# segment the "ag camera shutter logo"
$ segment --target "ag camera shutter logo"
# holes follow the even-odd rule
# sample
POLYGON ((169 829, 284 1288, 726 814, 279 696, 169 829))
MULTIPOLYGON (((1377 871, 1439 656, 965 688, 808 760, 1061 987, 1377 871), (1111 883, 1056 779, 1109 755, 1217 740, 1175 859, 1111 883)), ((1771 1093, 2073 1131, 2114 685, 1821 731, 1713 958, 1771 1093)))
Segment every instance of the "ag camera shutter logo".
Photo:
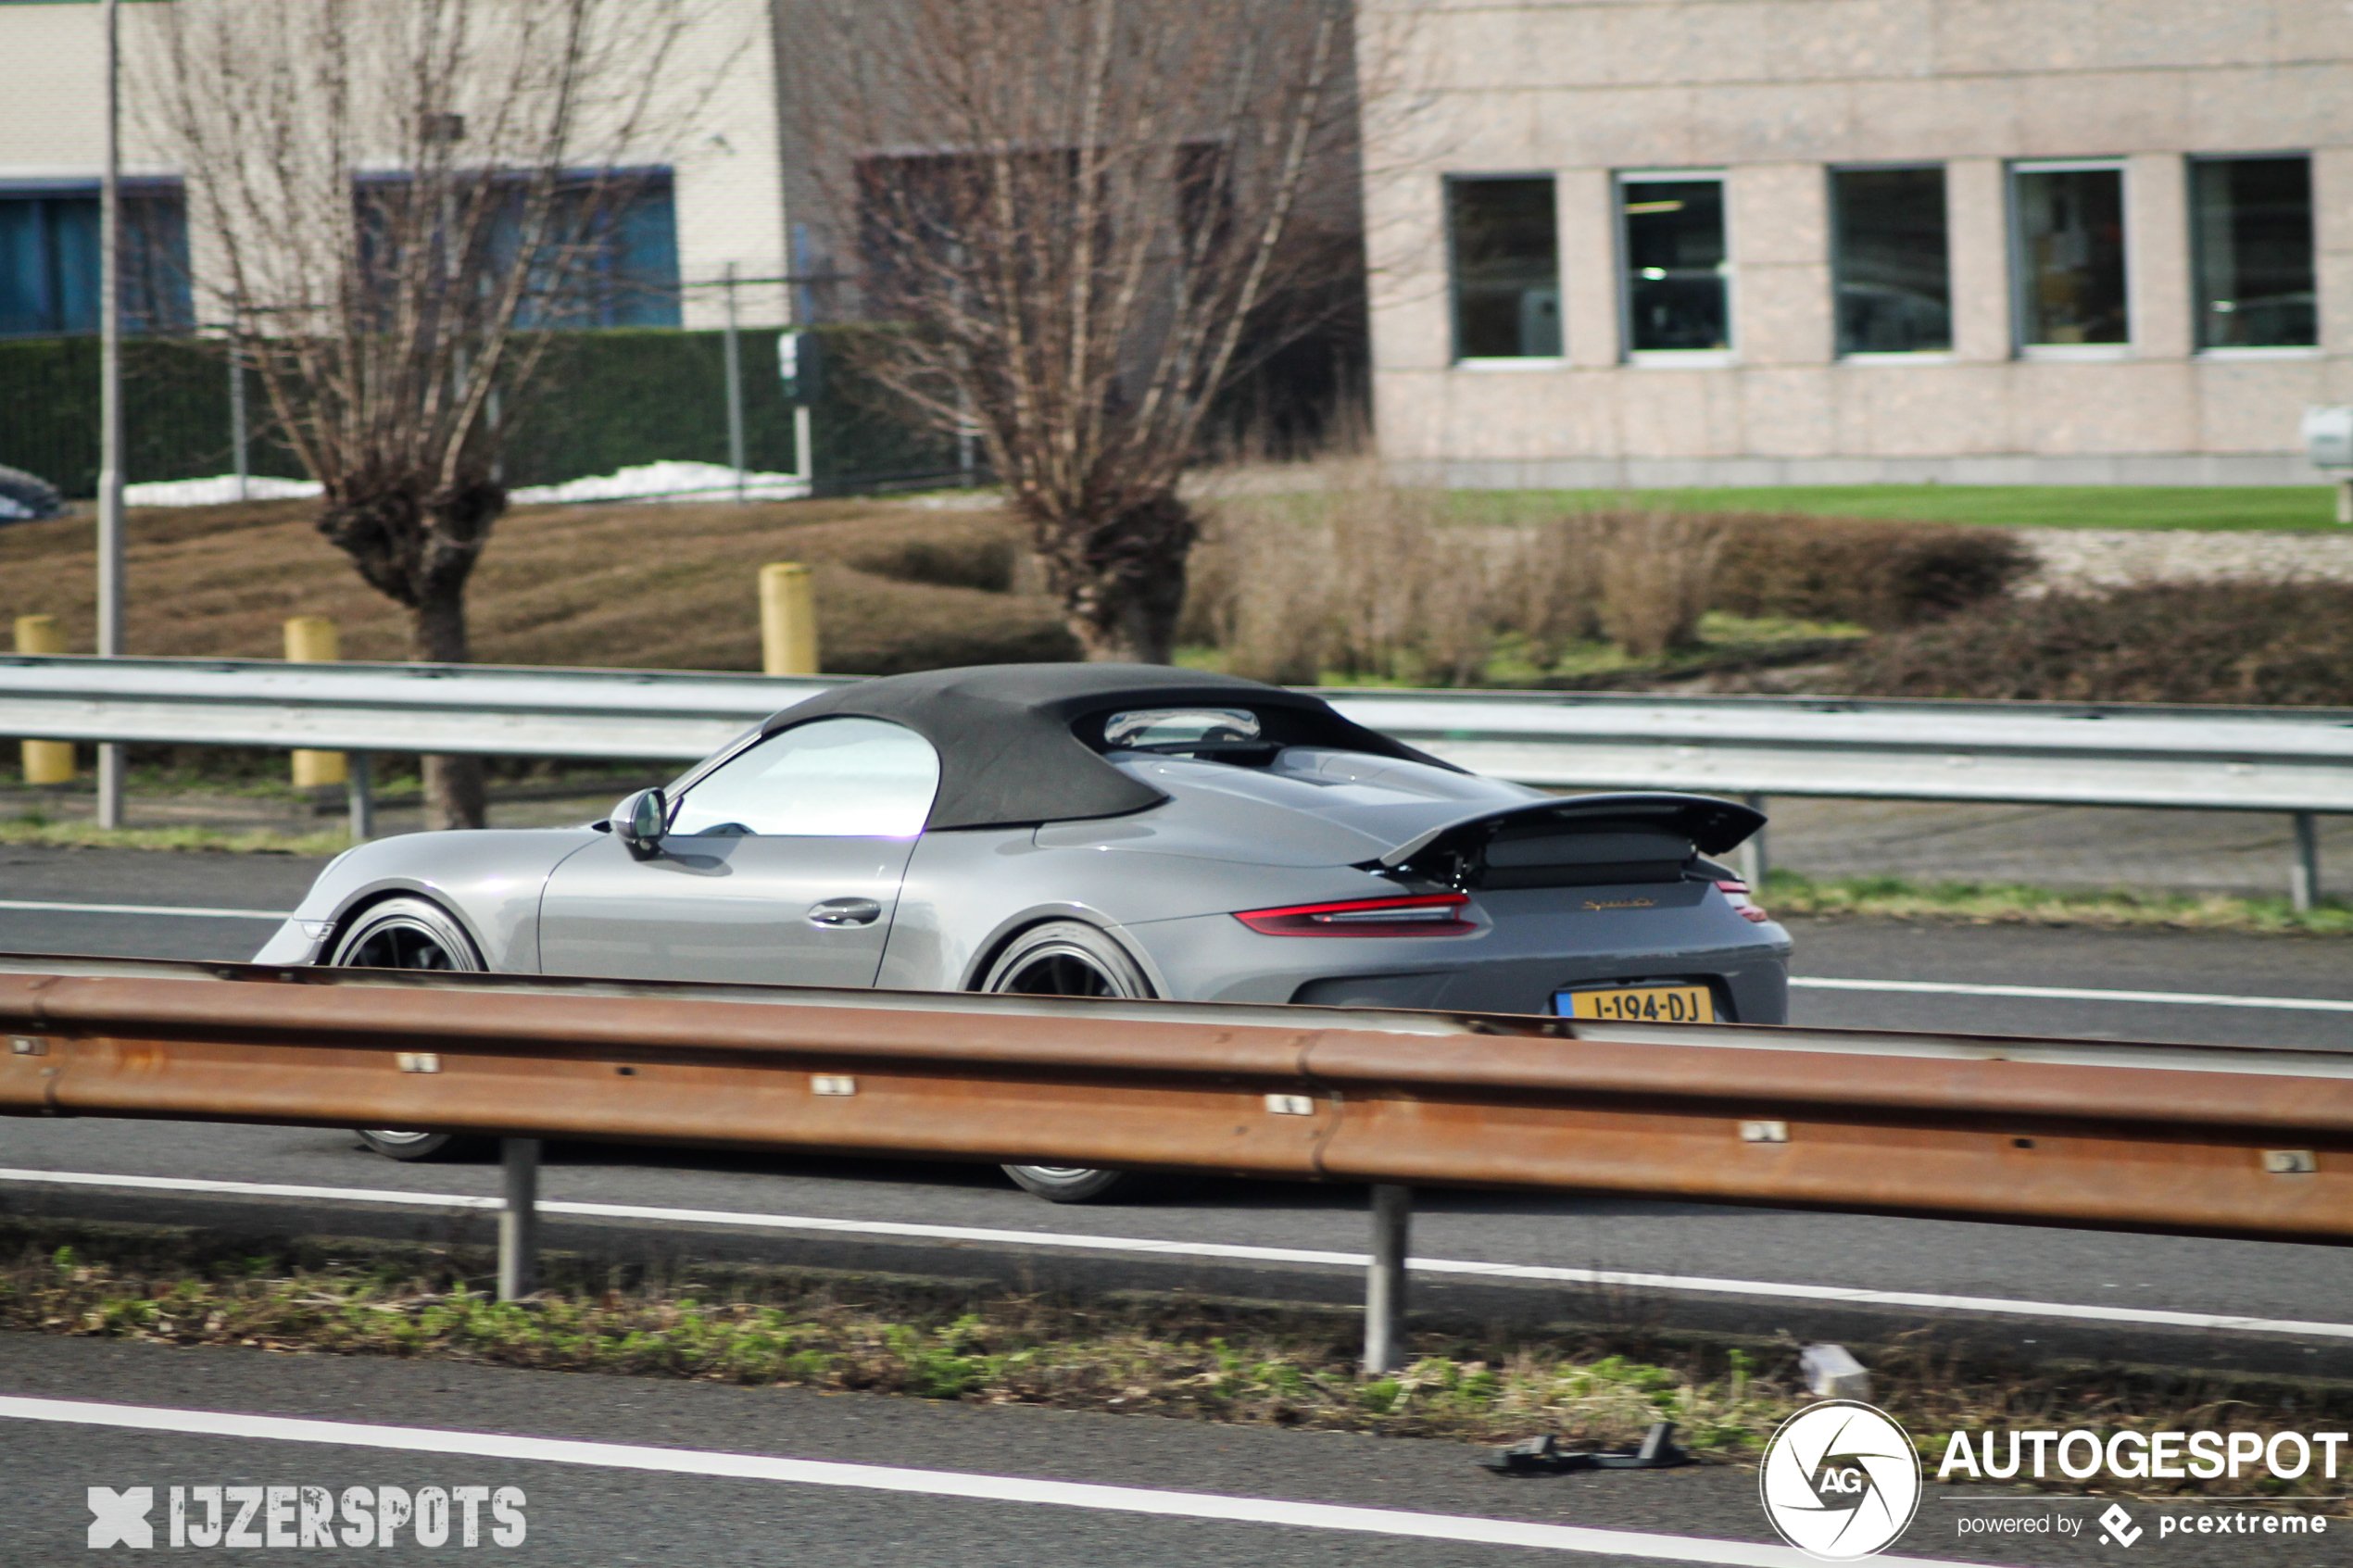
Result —
POLYGON ((1806 1555, 1826 1562, 1850 1562, 1873 1555, 1896 1541, 1912 1521, 1923 1490, 1922 1469, 1912 1441, 1900 1424, 1874 1407, 1853 1400, 1830 1400, 1808 1406, 1785 1421, 1768 1445, 1759 1480, 1761 1504, 1770 1523, 1786 1542, 1806 1555))

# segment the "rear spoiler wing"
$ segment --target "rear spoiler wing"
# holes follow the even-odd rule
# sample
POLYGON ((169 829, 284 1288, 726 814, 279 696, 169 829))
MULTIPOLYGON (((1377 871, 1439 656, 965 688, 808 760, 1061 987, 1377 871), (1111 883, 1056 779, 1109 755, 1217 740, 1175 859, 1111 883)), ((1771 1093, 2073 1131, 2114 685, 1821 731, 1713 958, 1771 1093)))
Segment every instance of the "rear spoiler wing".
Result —
POLYGON ((1432 850, 1454 847, 1441 840, 1483 838, 1506 826, 1551 822, 1573 832, 1581 821, 1617 825, 1634 821, 1688 838, 1702 854, 1718 855, 1732 849, 1766 824, 1766 815, 1745 805, 1702 796, 1646 791, 1580 796, 1476 812, 1427 830, 1378 858, 1378 868, 1393 870, 1432 850))

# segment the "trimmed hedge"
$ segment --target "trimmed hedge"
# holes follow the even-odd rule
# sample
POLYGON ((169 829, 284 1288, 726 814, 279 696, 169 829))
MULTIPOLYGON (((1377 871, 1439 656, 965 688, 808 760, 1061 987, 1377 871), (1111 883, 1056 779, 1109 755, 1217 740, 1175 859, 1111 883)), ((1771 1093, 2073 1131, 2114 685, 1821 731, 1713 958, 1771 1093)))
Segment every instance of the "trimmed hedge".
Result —
MULTIPOLYGON (((553 483, 665 459, 724 463, 728 458, 723 332, 625 329, 560 335, 531 396, 515 411, 505 477, 511 486, 553 483)), ((214 340, 143 338, 125 343, 126 471, 130 483, 194 478, 233 471, 228 373, 220 344, 214 340)), ((98 456, 98 342, 87 336, 0 341, 0 463, 38 474, 75 499, 95 495, 98 456)), ((944 474, 955 468, 952 444, 891 416, 835 353, 812 416, 820 482, 837 490, 944 474)), ((776 330, 741 332, 747 461, 756 470, 785 470, 796 467, 791 413, 775 370, 776 330)), ((248 374, 249 465, 255 474, 302 477, 293 453, 271 435, 269 408, 257 378, 248 374)), ((822 329, 826 337, 860 329, 822 329)))
POLYGON ((2035 556, 2010 530, 1994 527, 1875 521, 1797 514, 1728 514, 1710 600, 1714 607, 1747 616, 1779 615, 1811 621, 1853 622, 1883 632, 1916 625, 2000 596, 2035 569, 2035 556))
POLYGON ((2353 707, 2353 584, 2338 583, 2207 583, 2144 584, 2097 596, 2063 594, 1995 602, 1929 625, 1871 640, 1846 667, 1843 693, 1904 697, 2353 707))

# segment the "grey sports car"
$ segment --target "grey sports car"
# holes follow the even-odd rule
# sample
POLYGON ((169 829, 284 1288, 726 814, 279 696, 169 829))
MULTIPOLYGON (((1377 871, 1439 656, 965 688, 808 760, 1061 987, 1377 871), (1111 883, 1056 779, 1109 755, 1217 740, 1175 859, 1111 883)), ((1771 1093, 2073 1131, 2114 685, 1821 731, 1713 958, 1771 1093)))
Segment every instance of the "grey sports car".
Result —
MULTIPOLYGON (((1052 663, 949 670, 846 684, 785 709, 662 788, 629 796, 607 821, 570 829, 418 834, 366 843, 333 860, 257 961, 749 983, 1561 1013, 1603 1018, 1782 1022, 1789 939, 1715 861, 1764 823, 1753 809, 1701 796, 1658 793, 1557 797, 1468 773, 1349 721, 1316 697, 1250 681, 1159 667, 1052 663)), ((1124 1184, 1116 1172, 1008 1166, 1026 1189, 1060 1202, 1107 1198, 1124 1184)), ((362 1136, 394 1158, 432 1158, 457 1147, 447 1135, 382 1130, 362 1136)))

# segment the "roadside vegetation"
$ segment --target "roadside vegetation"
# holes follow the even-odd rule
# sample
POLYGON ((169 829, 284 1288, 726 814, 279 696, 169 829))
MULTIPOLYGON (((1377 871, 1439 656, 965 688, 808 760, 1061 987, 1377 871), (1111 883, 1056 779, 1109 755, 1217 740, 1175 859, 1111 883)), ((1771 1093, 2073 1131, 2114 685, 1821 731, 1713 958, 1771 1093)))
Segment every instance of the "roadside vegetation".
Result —
POLYGON ((287 833, 260 830, 234 832, 198 826, 155 827, 103 830, 87 821, 56 821, 38 811, 0 819, 0 845, 39 846, 50 847, 175 851, 200 851, 316 856, 333 855, 351 847, 351 838, 342 830, 287 833))
POLYGON ((1768 873, 1764 902, 1776 915, 1940 921, 1968 923, 2167 928, 2263 935, 2353 935, 2353 902, 2325 897, 2309 911, 2295 911, 2287 899, 2113 889, 2099 891, 2057 890, 2023 884, 1967 882, 1917 883, 1892 875, 1819 879, 1779 868, 1768 873))
MULTIPOLYGON (((1795 1340, 1683 1336, 1646 1327, 1647 1302, 1626 1290, 1564 1292, 1561 1311, 1581 1321, 1530 1333, 1429 1326, 1413 1335, 1414 1362, 1394 1375, 1369 1377, 1355 1365, 1359 1320, 1347 1311, 1153 1295, 1074 1300, 1000 1293, 977 1282, 762 1269, 654 1271, 556 1254, 544 1259, 560 1283, 522 1303, 497 1304, 484 1291, 487 1253, 342 1239, 256 1241, 151 1226, 12 1222, 0 1230, 0 1328, 165 1343, 455 1361, 590 1374, 698 1379, 1499 1444, 1550 1431, 1575 1446, 1630 1447, 1657 1420, 1677 1423, 1677 1440, 1703 1462, 1753 1462, 1776 1425, 1810 1399, 1797 1374, 1795 1340)), ((1875 1400, 1908 1425, 1932 1465, 1955 1425, 2168 1429, 2213 1424, 2268 1430, 2309 1423, 2353 1402, 2353 1389, 2309 1380, 2266 1380, 2197 1372, 2020 1362, 1924 1329, 1859 1351, 1874 1372, 1875 1400)), ((2233 1488, 2302 1496, 2319 1487, 2248 1481, 2233 1488)), ((2086 1489, 2055 1476, 2048 1490, 2086 1489)))
POLYGON ((1721 487, 1622 491, 1552 490, 1463 492, 1459 503, 1465 516, 1514 522, 1567 511, 1635 508, 1712 512, 1761 511, 2010 527, 2292 531, 2334 531, 2334 494, 2331 486, 2144 487, 2111 485, 2015 486, 1930 483, 1833 486, 1721 487))

